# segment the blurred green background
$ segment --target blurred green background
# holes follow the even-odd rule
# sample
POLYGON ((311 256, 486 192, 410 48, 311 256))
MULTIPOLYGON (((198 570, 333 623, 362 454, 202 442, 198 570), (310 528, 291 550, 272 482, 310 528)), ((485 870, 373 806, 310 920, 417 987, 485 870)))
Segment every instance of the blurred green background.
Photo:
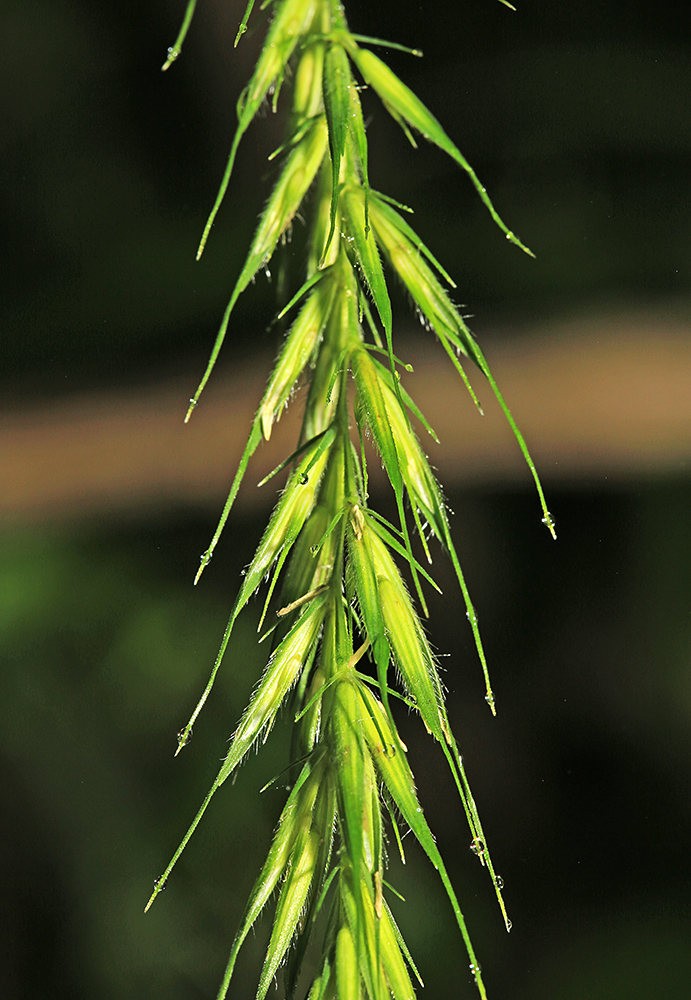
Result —
MULTIPOLYGON (((554 546, 540 524, 531 487, 478 486, 450 494, 457 542, 481 621, 500 712, 496 720, 487 712, 467 624, 456 603, 432 602, 430 632, 442 658, 454 722, 515 927, 507 937, 486 875, 469 850, 469 835, 441 758, 412 717, 400 719, 424 803, 469 921, 490 996, 507 1000, 686 999, 691 992, 691 468, 683 462, 665 476, 553 480, 542 470, 560 536, 554 546)), ((175 734, 187 719, 210 669, 241 571, 261 530, 265 508, 238 510, 216 558, 195 590, 190 581, 215 525, 217 509, 163 505, 114 515, 96 510, 67 519, 5 519, 0 529, 0 722, 3 919, 0 977, 3 998, 212 998, 231 940, 279 811, 281 791, 257 792, 283 765, 287 733, 282 725, 215 802, 154 909, 144 919, 142 906, 211 781, 261 664, 251 612, 239 625, 224 670, 188 750, 174 761, 175 734)), ((228 153, 237 96, 249 72, 257 40, 231 48, 244 3, 202 0, 182 57, 165 76, 159 70, 183 14, 184 0, 94 5, 84 1, 6 2, 0 12, 2 32, 3 310, 0 376, 4 411, 25 410, 86 390, 129 387, 185 373, 193 390, 267 190, 255 165, 277 145, 281 122, 269 114, 247 134, 229 196, 200 265, 193 254, 228 153)), ((507 222, 538 254, 534 262, 507 246, 457 170, 431 148, 412 149, 371 102, 372 183, 416 209, 416 226, 455 278, 478 324, 543 321, 598 304, 686 309, 691 291, 691 62, 686 10, 674 3, 521 3, 516 15, 491 0, 431 4, 349 1, 351 29, 423 48, 424 61, 391 52, 390 61, 436 112, 484 181, 507 222)), ((411 848, 406 868, 390 876, 410 902, 395 909, 430 996, 475 996, 465 956, 435 876, 411 848)), ((220 367, 226 370, 272 344, 273 288, 260 281, 240 302, 220 367)), ((230 996, 254 995, 266 926, 246 946, 230 996)), ((435 573, 447 595, 456 592, 441 558, 435 573)))

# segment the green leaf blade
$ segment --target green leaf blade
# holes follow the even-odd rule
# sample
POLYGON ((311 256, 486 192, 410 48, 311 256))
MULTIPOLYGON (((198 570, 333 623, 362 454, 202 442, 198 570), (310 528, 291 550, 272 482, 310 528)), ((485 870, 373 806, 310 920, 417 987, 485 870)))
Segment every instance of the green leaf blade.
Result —
POLYGON ((317 831, 310 830, 304 837, 304 841, 296 846, 294 853, 294 859, 284 881, 276 910, 274 924, 257 992, 257 1000, 264 1000, 274 976, 283 960, 293 938, 312 883, 318 848, 319 835, 317 831))
POLYGON ((359 48, 352 56, 366 81, 376 91, 394 118, 419 132, 430 142, 436 145, 451 157, 467 174, 494 221, 507 238, 530 256, 535 256, 505 224, 497 212, 486 191, 470 165, 446 133, 439 122, 414 93, 390 69, 383 61, 370 50, 359 48))
POLYGON ((344 190, 341 200, 347 245, 355 263, 364 278, 380 318, 390 346, 392 335, 392 308, 380 257, 374 239, 367 239, 367 221, 365 215, 364 190, 359 187, 344 190))
POLYGON ((326 153, 327 143, 326 127, 323 119, 318 119, 305 134, 300 144, 291 152, 262 216, 243 268, 237 280, 222 320, 207 367, 191 401, 186 420, 188 421, 210 376, 224 341, 232 312, 240 296, 260 270, 268 264, 279 240, 289 227, 326 153))
POLYGON ((348 115, 350 104, 350 89, 353 84, 348 58, 342 46, 333 42, 327 47, 324 60, 323 81, 323 98, 328 131, 328 138, 332 169, 331 176, 332 182, 329 230, 325 244, 323 257, 327 253, 335 231, 337 210, 339 198, 339 182, 342 158, 344 156, 348 131, 348 115))
POLYGON ((387 741, 391 738, 384 709, 364 686, 359 690, 368 711, 363 721, 366 740, 373 756, 374 763, 396 806, 440 876, 455 915, 471 964, 476 971, 476 983, 482 1000, 486 1000, 486 993, 480 970, 462 912, 431 830, 428 825, 418 799, 412 774, 403 753, 389 754, 381 742, 380 732, 385 732, 387 741))
MULTIPOLYGON (((285 66, 297 45, 310 26, 316 12, 317 0, 283 0, 273 20, 253 74, 238 104, 238 124, 231 148, 230 154, 216 199, 204 229, 197 253, 197 261, 201 257, 217 214, 226 194, 240 142, 276 80, 282 77, 285 66)), ((250 7, 245 16, 249 16, 250 7)))

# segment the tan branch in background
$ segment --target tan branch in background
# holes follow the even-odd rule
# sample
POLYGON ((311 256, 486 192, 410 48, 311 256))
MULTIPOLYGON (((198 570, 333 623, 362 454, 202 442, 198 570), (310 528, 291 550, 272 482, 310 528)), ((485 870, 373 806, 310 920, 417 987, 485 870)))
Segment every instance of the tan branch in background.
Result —
MULTIPOLYGON (((194 372, 187 383, 170 383, 77 396, 34 410, 4 412, 0 429, 0 516, 11 523, 52 520, 183 505, 218 508, 228 490, 270 367, 270 358, 261 357, 224 377, 219 370, 209 385, 190 424, 182 425, 194 372)), ((480 338, 493 371, 527 441, 545 483, 683 474, 691 468, 691 325, 682 314, 652 311, 598 315, 542 327, 525 336, 480 338)), ((440 446, 421 431, 423 444, 448 491, 479 482, 532 482, 514 440, 481 375, 467 367, 487 414, 480 418, 440 348, 419 335, 399 343, 399 356, 415 365, 405 384, 440 437, 440 446)), ((299 395, 267 444, 261 445, 236 503, 261 506, 276 498, 273 482, 258 491, 253 486, 281 460, 298 431, 299 395)), ((371 467, 374 488, 379 484, 377 461, 371 467)))

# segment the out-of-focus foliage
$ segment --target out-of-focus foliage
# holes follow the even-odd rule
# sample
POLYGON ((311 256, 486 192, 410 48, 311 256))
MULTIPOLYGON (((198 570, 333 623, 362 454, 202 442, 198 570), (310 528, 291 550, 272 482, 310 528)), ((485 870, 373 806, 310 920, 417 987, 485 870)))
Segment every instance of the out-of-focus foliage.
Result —
MULTIPOLYGON (((396 712, 421 786, 423 804, 455 883, 470 897, 467 912, 483 955, 489 997, 510 993, 519 1000, 606 998, 648 1000, 654 983, 671 1000, 685 1000, 690 979, 687 902, 691 712, 689 604, 691 600, 689 486, 682 483, 627 492, 551 494, 566 530, 555 547, 535 545, 544 529, 533 521, 533 494, 452 496, 468 571, 473 577, 498 695, 498 719, 487 712, 465 619, 444 613, 445 598, 431 601, 432 626, 445 664, 450 716, 462 736, 514 924, 507 938, 481 866, 469 864, 469 840, 450 780, 412 717, 396 712), (470 684, 476 697, 457 697, 470 684)), ((279 790, 258 791, 281 767, 287 729, 280 721, 260 757, 250 756, 229 796, 217 796, 161 903, 144 917, 141 910, 160 862, 161 835, 174 842, 227 747, 217 734, 231 730, 259 669, 252 624, 239 622, 227 667, 186 752, 174 760, 175 736, 198 689, 199 666, 212 658, 236 572, 251 554, 236 543, 257 533, 255 524, 239 524, 231 572, 210 566, 199 589, 190 588, 190 571, 207 525, 188 523, 3 537, 0 564, 2 822, 5 917, 0 977, 5 995, 22 1000, 31 996, 181 999, 214 995, 227 946, 270 841, 283 796, 279 790)), ((429 996, 439 996, 469 978, 466 962, 448 960, 459 948, 434 874, 407 841, 407 866, 395 871, 396 885, 417 902, 393 908, 415 957, 429 996)), ((268 933, 267 921, 245 944, 235 975, 237 995, 254 988, 268 933)), ((439 583, 450 592, 454 583, 450 567, 439 583)))

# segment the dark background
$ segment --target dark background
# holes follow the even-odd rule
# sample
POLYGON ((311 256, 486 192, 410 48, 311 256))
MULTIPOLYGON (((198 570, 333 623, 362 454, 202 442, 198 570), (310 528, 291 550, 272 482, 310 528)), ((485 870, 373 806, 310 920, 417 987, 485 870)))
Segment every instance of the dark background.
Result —
MULTIPOLYGON (((555 546, 539 523, 532 489, 470 488, 450 496, 457 542, 478 609, 499 704, 497 720, 487 710, 472 645, 448 569, 439 558, 434 570, 452 603, 433 603, 430 628, 449 686, 450 710, 515 926, 506 936, 487 876, 468 849, 469 836, 440 755, 413 719, 401 719, 425 806, 466 912, 491 998, 510 1000, 687 998, 691 989, 691 724, 691 475, 684 464, 656 479, 553 481, 541 470, 561 536, 555 546)), ((250 559, 267 511, 238 513, 200 587, 189 584, 218 512, 201 506, 4 525, 0 537, 1 870, 4 925, 0 962, 0 992, 7 998, 198 998, 214 996, 226 954, 280 807, 280 792, 256 792, 281 766, 287 742, 283 726, 216 801, 153 910, 144 919, 142 907, 212 778, 262 661, 254 643, 254 609, 240 623, 222 675, 187 751, 173 762, 174 735, 186 720, 210 668, 243 565, 250 559)), ((231 188, 201 264, 192 259, 230 147, 236 98, 250 70, 257 39, 231 47, 243 4, 201 0, 182 57, 166 75, 159 68, 183 18, 184 2, 97 4, 7 0, 1 16, 3 299, 0 385, 4 407, 29 407, 88 388, 133 386, 185 372, 193 390, 267 190, 255 167, 280 141, 280 120, 269 114, 246 135, 231 188)), ((590 304, 685 308, 691 289, 691 66, 686 12, 677 3, 521 3, 516 14, 493 2, 419 4, 349 0, 351 29, 421 47, 424 61, 391 52, 390 61, 437 114, 483 180, 508 224, 538 253, 534 262, 506 244, 458 170, 432 148, 411 149, 375 102, 369 101, 372 183, 417 210, 416 226, 455 278, 479 325, 542 322, 590 304)), ((462 946, 434 874, 410 847, 407 867, 390 875, 410 902, 395 909, 431 997, 475 996, 462 946)), ((221 363, 224 371, 272 343, 273 288, 261 280, 240 301, 221 363)), ((253 995, 267 925, 246 946, 230 996, 253 995)))

